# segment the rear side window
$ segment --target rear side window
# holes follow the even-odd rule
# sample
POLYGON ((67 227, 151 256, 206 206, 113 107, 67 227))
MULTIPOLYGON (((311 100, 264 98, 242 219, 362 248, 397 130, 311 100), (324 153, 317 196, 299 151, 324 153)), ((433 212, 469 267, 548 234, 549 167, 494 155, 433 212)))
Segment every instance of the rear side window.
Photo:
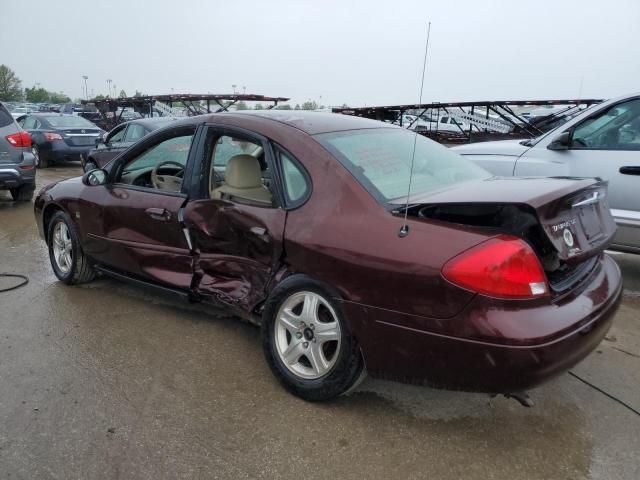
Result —
POLYGON ((13 123, 13 118, 11 115, 4 106, 5 105, 0 104, 0 128, 5 127, 13 123))
POLYGON ((36 128, 36 119, 33 117, 27 117, 24 121, 22 126, 25 130, 29 129, 33 129, 36 128))
POLYGON ((309 192, 310 188, 306 176, 294 160, 284 152, 279 152, 283 177, 284 188, 288 203, 292 206, 297 206, 305 200, 309 192))

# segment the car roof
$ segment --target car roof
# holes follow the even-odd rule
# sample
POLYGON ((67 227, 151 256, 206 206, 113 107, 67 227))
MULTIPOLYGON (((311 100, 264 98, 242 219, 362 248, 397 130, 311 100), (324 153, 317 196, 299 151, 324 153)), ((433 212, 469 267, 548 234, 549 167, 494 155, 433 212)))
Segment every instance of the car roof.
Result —
POLYGON ((263 119, 266 121, 276 121, 294 127, 311 135, 340 131, 362 129, 385 128, 400 128, 383 122, 349 115, 321 112, 294 110, 256 110, 251 111, 239 111, 216 114, 216 115, 235 116, 238 118, 249 115, 263 119))
POLYGON ((179 117, 155 117, 149 118, 136 119, 125 122, 122 124, 139 124, 144 126, 152 130, 159 128, 170 122, 179 120, 179 117))

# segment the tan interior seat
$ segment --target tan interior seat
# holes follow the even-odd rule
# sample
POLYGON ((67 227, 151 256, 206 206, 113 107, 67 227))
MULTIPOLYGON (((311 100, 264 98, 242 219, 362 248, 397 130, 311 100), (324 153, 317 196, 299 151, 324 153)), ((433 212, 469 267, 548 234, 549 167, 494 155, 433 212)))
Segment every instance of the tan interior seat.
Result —
POLYGON ((225 183, 212 191, 212 198, 219 198, 229 197, 249 200, 270 205, 272 204, 272 196, 268 188, 263 185, 260 166, 258 159, 250 155, 242 154, 233 157, 229 160, 225 170, 225 183))

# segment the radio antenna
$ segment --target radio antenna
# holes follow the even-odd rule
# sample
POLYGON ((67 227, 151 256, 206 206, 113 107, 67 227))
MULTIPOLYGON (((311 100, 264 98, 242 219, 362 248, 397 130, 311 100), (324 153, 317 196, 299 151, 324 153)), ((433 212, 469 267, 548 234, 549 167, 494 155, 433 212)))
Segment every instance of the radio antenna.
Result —
MULTIPOLYGON (((404 214, 404 221, 398 233, 399 237, 403 238, 407 236, 409 232, 409 227, 407 223, 407 219, 410 193, 411 193, 412 179, 414 164, 416 145, 418 133, 414 130, 414 138, 410 168, 410 174, 404 214)), ((419 99, 418 105, 422 104, 424 82, 426 67, 430 33, 431 22, 428 22, 427 34, 425 48, 421 83, 419 99)))

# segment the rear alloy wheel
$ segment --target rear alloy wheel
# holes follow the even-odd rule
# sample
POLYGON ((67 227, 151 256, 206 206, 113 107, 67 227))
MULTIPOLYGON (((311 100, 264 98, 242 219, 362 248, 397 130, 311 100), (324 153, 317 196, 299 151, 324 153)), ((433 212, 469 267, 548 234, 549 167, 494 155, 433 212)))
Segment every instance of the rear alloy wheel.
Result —
POLYGON ((39 149, 40 148, 36 145, 32 145, 31 151, 35 158, 35 162, 36 168, 47 168, 48 166, 48 160, 45 160, 47 159, 41 157, 39 149))
POLYGON ((63 282, 70 285, 91 281, 94 277, 94 271, 87 258, 82 251, 75 226, 68 215, 64 212, 58 211, 53 217, 50 222, 48 232, 48 241, 50 261, 57 278, 63 282))
POLYGON ((35 189, 35 185, 22 185, 22 186, 10 190, 12 197, 15 201, 29 201, 32 199, 35 189))
POLYGON ((363 363, 357 343, 353 337, 337 302, 331 300, 331 296, 316 282, 310 279, 298 279, 294 277, 284 281, 270 297, 264 310, 262 331, 264 351, 273 373, 290 392, 306 400, 313 401, 326 400, 337 396, 352 388, 363 372, 363 363))

